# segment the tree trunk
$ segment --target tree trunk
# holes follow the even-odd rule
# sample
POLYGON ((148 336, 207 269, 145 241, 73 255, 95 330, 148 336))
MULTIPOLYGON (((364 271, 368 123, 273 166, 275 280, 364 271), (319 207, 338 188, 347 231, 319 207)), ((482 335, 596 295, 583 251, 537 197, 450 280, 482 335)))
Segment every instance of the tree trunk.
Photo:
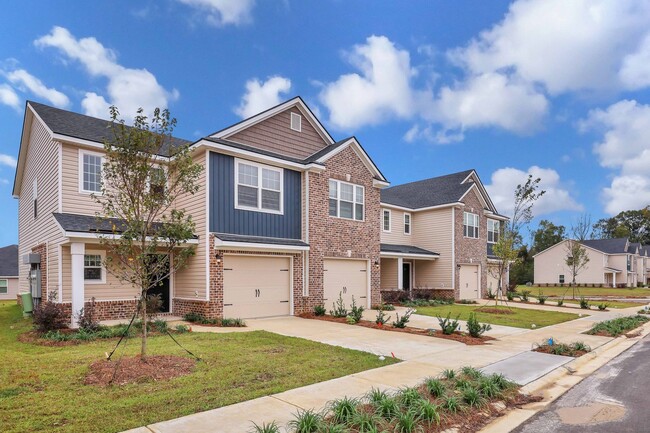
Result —
POLYGON ((148 323, 147 316, 146 291, 143 291, 141 298, 142 300, 142 332, 141 353, 141 357, 143 360, 146 356, 147 346, 147 329, 148 323))

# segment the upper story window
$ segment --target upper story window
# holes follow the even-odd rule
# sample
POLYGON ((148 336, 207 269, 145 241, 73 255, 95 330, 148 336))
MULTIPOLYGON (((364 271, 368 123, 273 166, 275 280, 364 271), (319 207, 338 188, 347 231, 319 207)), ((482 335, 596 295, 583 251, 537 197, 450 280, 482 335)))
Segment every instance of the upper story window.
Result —
POLYGON ((167 182, 165 171, 163 168, 157 167, 159 168, 152 168, 149 181, 149 192, 157 196, 163 196, 166 190, 167 182))
POLYGON ((474 238, 479 238, 479 215, 467 212, 464 212, 463 219, 463 228, 465 237, 474 238))
POLYGON ((91 284, 96 283, 105 283, 105 277, 104 272, 102 266, 102 253, 96 253, 84 254, 84 281, 91 284))
POLYGON ((631 255, 627 255, 627 271, 630 272, 632 271, 632 257, 631 255))
POLYGON ((33 203, 33 215, 34 219, 36 219, 38 215, 37 196, 37 181, 36 177, 33 181, 32 199, 33 203))
POLYGON ((301 115, 300 115, 296 113, 291 113, 290 118, 290 126, 292 130, 299 132, 301 132, 301 115))
POLYGON ((404 213, 404 234, 409 235, 411 234, 411 214, 407 213, 404 213))
POLYGON ((80 151, 80 191, 88 193, 101 193, 102 181, 102 174, 103 156, 97 153, 85 151, 80 151))
POLYGON ((331 216, 362 221, 364 218, 364 187, 336 180, 330 179, 329 184, 329 215, 331 216))
POLYGON ((384 209, 382 213, 382 227, 384 232, 390 232, 391 230, 391 211, 386 209, 384 209))
POLYGON ((496 220, 488 219, 487 222, 487 242, 491 243, 495 243, 499 241, 500 227, 500 221, 496 220))
POLYGON ((236 183, 235 187, 236 209, 253 210, 263 212, 283 214, 282 200, 283 188, 283 169, 254 163, 236 160, 235 165, 236 169, 235 174, 236 183))

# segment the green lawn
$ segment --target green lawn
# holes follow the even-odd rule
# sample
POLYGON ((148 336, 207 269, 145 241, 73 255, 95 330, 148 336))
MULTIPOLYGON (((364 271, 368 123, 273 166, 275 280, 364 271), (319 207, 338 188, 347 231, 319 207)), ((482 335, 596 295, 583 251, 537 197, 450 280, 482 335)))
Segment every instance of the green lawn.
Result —
MULTIPOLYGON (((523 328, 531 328, 531 324, 535 324, 537 328, 551 325, 579 318, 578 314, 550 311, 545 311, 502 306, 496 307, 498 310, 508 310, 513 312, 513 314, 498 314, 478 311, 474 311, 484 306, 480 305, 469 305, 453 304, 430 307, 418 307, 415 311, 419 314, 435 317, 445 317, 451 312, 451 319, 460 314, 459 320, 468 320, 470 313, 475 312, 480 323, 485 323, 523 328)), ((495 308, 493 304, 486 307, 492 309, 495 308)))
MULTIPOLYGON (((576 299, 581 295, 589 297, 609 296, 616 297, 650 297, 650 289, 646 288, 615 288, 605 287, 601 288, 583 287, 576 287, 576 299)), ((527 290, 531 291, 531 296, 535 296, 541 288, 544 295, 553 296, 560 296, 571 297, 574 289, 567 287, 542 287, 534 286, 530 287, 523 285, 517 286, 517 291, 527 290)))
MULTIPOLYGON (((192 374, 172 380, 103 388, 82 385, 89 363, 103 358, 116 341, 98 341, 75 346, 47 347, 17 342, 17 336, 31 328, 30 321, 23 319, 15 302, 0 302, 0 423, 2 433, 36 431, 61 432, 115 432, 223 406, 397 362, 389 358, 381 362, 375 355, 260 331, 222 334, 194 333, 177 335, 179 342, 203 358, 192 374)), ((185 354, 167 336, 150 338, 150 354, 185 354)), ((138 341, 131 341, 126 350, 127 355, 137 353, 138 341)))
MULTIPOLYGON (((589 299, 590 305, 597 307, 599 304, 604 303, 608 305, 608 308, 625 308, 636 307, 640 308, 647 304, 645 303, 634 302, 616 301, 612 301, 605 299, 601 300, 589 299)), ((579 305, 579 301, 567 300, 565 298, 565 304, 572 304, 579 305)), ((549 299, 545 302, 549 305, 556 305, 555 299, 549 299)))

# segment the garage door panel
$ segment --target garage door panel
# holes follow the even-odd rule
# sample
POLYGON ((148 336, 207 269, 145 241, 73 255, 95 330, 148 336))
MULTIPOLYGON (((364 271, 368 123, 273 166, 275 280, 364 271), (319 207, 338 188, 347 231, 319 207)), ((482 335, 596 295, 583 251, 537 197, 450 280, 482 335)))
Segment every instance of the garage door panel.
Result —
POLYGON ((348 310, 351 305, 353 295, 357 305, 367 306, 367 290, 368 286, 367 261, 363 260, 348 260, 326 259, 324 262, 324 305, 329 308, 337 301, 340 294, 348 310))

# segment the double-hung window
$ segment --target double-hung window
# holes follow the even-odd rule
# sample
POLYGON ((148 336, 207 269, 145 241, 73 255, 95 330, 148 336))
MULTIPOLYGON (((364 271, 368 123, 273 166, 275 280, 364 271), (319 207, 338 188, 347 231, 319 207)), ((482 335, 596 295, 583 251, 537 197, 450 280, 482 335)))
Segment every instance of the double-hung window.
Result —
POLYGON ((487 243, 494 243, 498 242, 500 231, 500 222, 497 220, 487 219, 487 243))
POLYGON ((464 236, 471 238, 479 238, 479 215, 467 212, 464 212, 463 218, 463 222, 464 236))
POLYGON ((156 196, 161 197, 165 195, 167 183, 166 174, 164 169, 160 167, 156 167, 151 170, 150 174, 149 185, 149 189, 150 193, 156 196))
POLYGON ((104 282, 104 272, 102 266, 102 255, 98 253, 93 253, 89 254, 84 254, 84 281, 87 283, 100 283, 104 282))
POLYGON ((283 175, 283 170, 279 168, 248 162, 236 160, 236 208, 241 209, 272 213, 283 213, 282 203, 283 175))
POLYGON ((364 218, 364 187, 336 180, 330 179, 329 184, 329 215, 331 216, 362 221, 364 218))
POLYGON ((384 208, 383 213, 383 218, 382 222, 383 226, 383 231, 386 232, 391 232, 391 211, 384 208))
POLYGON ((404 213, 404 234, 409 235, 411 234, 411 214, 407 213, 404 213))
POLYGON ((0 279, 0 294, 7 294, 8 292, 8 280, 6 279, 0 279))
POLYGON ((88 193, 101 193, 102 181, 102 174, 103 156, 94 152, 80 151, 80 191, 88 193))

